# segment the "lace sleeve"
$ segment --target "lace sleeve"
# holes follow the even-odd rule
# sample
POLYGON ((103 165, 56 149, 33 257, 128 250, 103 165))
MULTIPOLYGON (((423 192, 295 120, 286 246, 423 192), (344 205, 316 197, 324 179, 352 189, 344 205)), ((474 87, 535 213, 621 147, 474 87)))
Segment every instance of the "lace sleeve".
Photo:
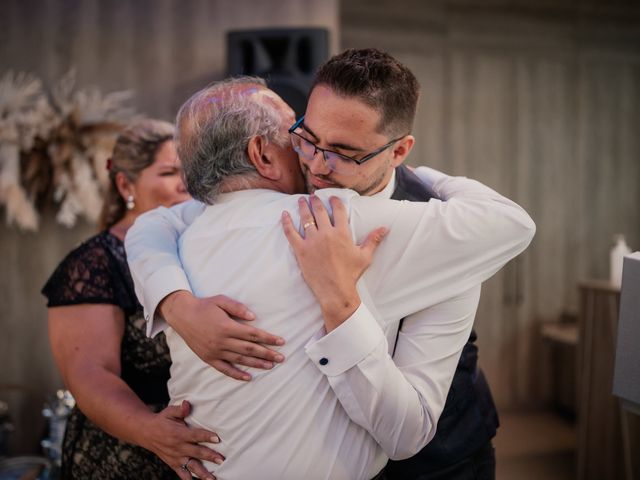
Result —
POLYGON ((51 307, 89 303, 102 303, 120 305, 118 288, 114 279, 118 276, 114 270, 113 260, 109 253, 99 241, 99 237, 94 237, 68 254, 55 270, 43 288, 42 293, 48 300, 47 307, 51 307))

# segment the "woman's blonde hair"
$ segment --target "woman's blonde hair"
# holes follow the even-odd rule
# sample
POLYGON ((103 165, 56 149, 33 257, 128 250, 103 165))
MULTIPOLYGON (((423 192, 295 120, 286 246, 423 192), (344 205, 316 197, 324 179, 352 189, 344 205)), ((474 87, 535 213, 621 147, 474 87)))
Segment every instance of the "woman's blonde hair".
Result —
POLYGON ((126 204, 116 185, 115 177, 121 171, 129 181, 135 182, 141 171, 153 164, 157 152, 163 143, 173 139, 175 134, 175 128, 171 123, 152 119, 143 119, 128 127, 118 136, 109 165, 109 185, 104 201, 99 223, 101 230, 108 229, 120 220, 126 212, 126 204))

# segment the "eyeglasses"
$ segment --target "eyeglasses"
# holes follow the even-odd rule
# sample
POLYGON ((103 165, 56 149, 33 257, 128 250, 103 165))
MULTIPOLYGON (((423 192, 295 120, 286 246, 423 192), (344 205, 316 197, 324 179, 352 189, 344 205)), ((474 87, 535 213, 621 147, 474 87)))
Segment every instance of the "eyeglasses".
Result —
POLYGON ((405 135, 392 140, 381 147, 366 155, 359 159, 344 155, 337 152, 319 147, 303 136, 301 135, 304 124, 304 115, 289 129, 292 146, 299 156, 308 161, 312 160, 318 152, 322 152, 322 157, 328 168, 337 173, 351 175, 357 173, 357 167, 378 155, 404 137, 405 135))

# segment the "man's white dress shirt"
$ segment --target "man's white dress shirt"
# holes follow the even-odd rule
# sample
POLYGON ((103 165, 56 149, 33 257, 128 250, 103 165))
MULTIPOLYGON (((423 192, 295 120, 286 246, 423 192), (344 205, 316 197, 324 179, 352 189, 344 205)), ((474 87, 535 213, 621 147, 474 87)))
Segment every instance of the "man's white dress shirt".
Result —
POLYGON ((216 204, 193 214, 191 225, 180 239, 180 254, 185 274, 175 262, 175 231, 150 232, 144 215, 127 236, 127 249, 134 279, 147 312, 152 312, 159 301, 181 281, 199 297, 223 293, 246 304, 258 316, 255 325, 288 340, 281 350, 287 361, 269 371, 250 369, 254 379, 247 384, 228 378, 201 361, 171 328, 165 330, 173 361, 169 390, 173 404, 187 398, 194 407, 188 423, 218 431, 223 443, 214 447, 227 457, 222 466, 207 465, 219 478, 330 479, 366 479, 375 475, 389 458, 404 458, 415 454, 433 435, 461 349, 468 338, 478 300, 480 283, 526 247, 533 234, 534 224, 520 207, 475 181, 452 177, 424 168, 417 172, 443 201, 433 200, 427 203, 400 202, 368 197, 344 190, 320 190, 316 194, 326 202, 331 194, 340 196, 348 206, 354 239, 361 240, 373 228, 383 225, 391 229, 358 287, 364 304, 346 322, 326 335, 319 307, 304 281, 281 229, 281 211, 288 210, 297 222, 297 197, 266 190, 245 190, 222 195, 216 204), (401 317, 422 311, 404 321, 394 360, 389 356, 401 317), (171 274, 171 290, 164 293, 162 275, 171 274), (149 256, 149 249, 162 253, 149 256))

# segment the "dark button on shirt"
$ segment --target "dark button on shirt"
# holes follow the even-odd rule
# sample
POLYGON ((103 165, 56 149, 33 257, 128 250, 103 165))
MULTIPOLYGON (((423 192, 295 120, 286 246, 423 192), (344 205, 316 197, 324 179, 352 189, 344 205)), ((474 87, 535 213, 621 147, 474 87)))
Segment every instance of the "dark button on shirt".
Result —
POLYGON ((330 361, 326 358, 324 357, 319 360, 320 365, 324 365, 323 366, 328 364, 329 362, 330 361))

